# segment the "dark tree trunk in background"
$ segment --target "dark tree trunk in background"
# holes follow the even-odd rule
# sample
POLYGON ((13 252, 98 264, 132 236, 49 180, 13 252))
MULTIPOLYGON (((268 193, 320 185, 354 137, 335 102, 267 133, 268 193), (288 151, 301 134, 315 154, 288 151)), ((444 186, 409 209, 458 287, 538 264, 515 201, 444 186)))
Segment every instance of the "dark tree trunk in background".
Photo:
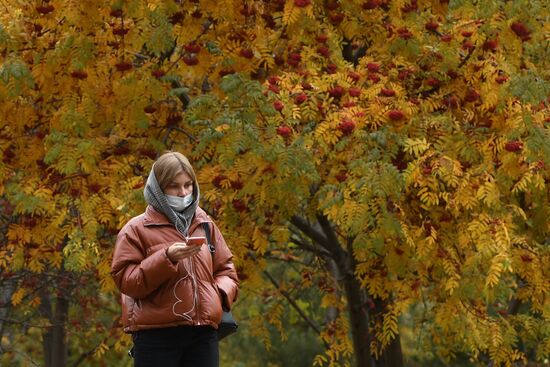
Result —
POLYGON ((365 310, 363 297, 362 296, 363 293, 357 280, 353 275, 344 277, 344 286, 346 294, 352 339, 356 363, 356 367, 370 367, 374 365, 370 354, 369 341, 368 318, 365 310))
POLYGON ((43 341, 44 363, 44 367, 63 367, 67 366, 67 356, 68 352, 66 336, 66 326, 68 318, 69 302, 67 298, 62 296, 56 297, 54 303, 51 302, 50 295, 42 292, 42 302, 40 308, 43 315, 49 319, 52 326, 46 329, 43 333, 43 341))
MULTIPOLYGON (((0 341, 1 341, 4 335, 6 328, 6 321, 9 315, 11 306, 11 298, 13 293, 15 289, 15 281, 12 279, 3 280, 0 284, 0 341)), ((2 353, 2 346, 0 342, 0 354, 2 353)))
MULTIPOLYGON (((319 247, 324 249, 337 268, 340 280, 346 295, 353 347, 356 367, 403 367, 403 362, 400 341, 398 335, 388 347, 379 360, 375 360, 370 353, 370 341, 372 337, 369 333, 369 316, 366 305, 366 295, 355 275, 356 266, 351 247, 352 239, 348 239, 347 249, 341 245, 331 224, 325 216, 319 214, 317 223, 311 223, 301 217, 295 215, 290 222, 312 240, 319 247)), ((376 317, 376 309, 373 316, 376 317)))
MULTIPOLYGON (((397 334, 390 344, 386 348, 383 352, 379 359, 376 360, 375 367, 399 367, 403 366, 403 360, 399 334, 397 334)), ((388 300, 374 299, 374 303, 375 307, 370 313, 371 317, 371 322, 378 322, 383 325, 383 317, 388 305, 392 300, 388 300)))

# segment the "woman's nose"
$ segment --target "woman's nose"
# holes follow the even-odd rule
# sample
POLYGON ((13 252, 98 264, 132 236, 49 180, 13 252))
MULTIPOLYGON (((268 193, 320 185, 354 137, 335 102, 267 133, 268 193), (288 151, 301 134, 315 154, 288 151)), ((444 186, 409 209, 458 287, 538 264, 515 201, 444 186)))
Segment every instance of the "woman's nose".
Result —
POLYGON ((178 196, 184 197, 192 192, 192 188, 190 189, 186 189, 185 186, 181 186, 179 189, 178 196))

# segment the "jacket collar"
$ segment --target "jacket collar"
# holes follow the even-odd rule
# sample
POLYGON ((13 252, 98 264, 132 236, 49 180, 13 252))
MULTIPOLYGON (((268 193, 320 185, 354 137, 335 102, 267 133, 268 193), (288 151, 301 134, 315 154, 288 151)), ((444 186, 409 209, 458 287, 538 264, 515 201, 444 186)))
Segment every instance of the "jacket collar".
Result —
POLYGON ((146 208, 144 215, 143 221, 145 226, 154 225, 171 225, 171 223, 165 215, 158 211, 153 207, 149 204, 146 208))
MULTIPOLYGON (((158 211, 150 205, 148 205, 145 211, 143 221, 143 226, 162 225, 173 225, 164 214, 158 211)), ((189 233, 192 233, 199 224, 203 222, 211 222, 210 218, 202 208, 197 207, 196 211, 189 229, 189 233)))

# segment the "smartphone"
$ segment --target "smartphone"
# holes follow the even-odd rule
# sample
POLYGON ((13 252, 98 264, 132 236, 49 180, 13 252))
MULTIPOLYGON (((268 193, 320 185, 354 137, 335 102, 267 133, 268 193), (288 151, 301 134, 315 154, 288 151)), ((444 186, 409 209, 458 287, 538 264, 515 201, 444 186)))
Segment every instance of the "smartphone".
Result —
POLYGON ((199 246, 206 243, 206 237, 188 237, 187 240, 187 245, 190 246, 199 246))

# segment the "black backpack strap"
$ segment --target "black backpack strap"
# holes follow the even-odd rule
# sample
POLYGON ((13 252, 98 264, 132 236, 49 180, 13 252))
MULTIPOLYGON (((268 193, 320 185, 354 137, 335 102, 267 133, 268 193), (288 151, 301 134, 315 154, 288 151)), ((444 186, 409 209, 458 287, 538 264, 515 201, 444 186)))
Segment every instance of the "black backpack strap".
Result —
POLYGON ((211 240, 211 233, 209 223, 205 222, 204 222, 202 223, 201 223, 205 232, 206 237, 208 245, 208 247, 212 255, 215 253, 215 247, 211 240))

